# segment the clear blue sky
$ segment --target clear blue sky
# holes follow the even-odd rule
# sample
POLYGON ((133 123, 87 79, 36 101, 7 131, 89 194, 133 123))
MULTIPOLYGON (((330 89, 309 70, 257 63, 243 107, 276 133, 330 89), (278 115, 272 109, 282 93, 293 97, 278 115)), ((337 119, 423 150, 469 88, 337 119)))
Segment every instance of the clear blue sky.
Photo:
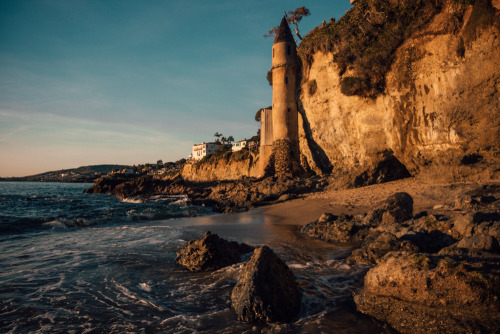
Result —
POLYGON ((254 135, 259 127, 253 116, 258 109, 272 104, 272 92, 265 75, 270 68, 272 39, 262 37, 270 28, 279 24, 284 11, 305 5, 312 12, 299 26, 303 35, 330 17, 340 18, 350 6, 348 0, 275 1, 271 0, 231 1, 221 0, 205 1, 102 0, 83 1, 63 0, 29 1, 0 0, 0 176, 23 176, 48 171, 94 164, 139 164, 158 160, 173 161, 189 155, 192 144, 212 140, 216 130, 237 140, 254 135))

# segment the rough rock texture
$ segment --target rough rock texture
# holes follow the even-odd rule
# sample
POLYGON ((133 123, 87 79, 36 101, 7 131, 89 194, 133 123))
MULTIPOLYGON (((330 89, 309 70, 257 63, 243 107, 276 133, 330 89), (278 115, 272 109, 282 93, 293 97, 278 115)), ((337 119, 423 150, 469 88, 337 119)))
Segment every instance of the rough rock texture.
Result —
POLYGON ((380 264, 368 271, 364 281, 364 288, 354 297, 358 310, 387 322, 398 331, 404 333, 496 333, 500 327, 500 258, 495 256, 478 259, 472 258, 462 258, 460 262, 455 261, 453 257, 421 254, 389 253, 380 264))
POLYGON ((232 292, 232 305, 236 312, 239 320, 250 322, 288 322, 297 317, 301 307, 301 294, 294 275, 282 260, 277 257, 269 247, 264 246, 255 250, 253 256, 247 263, 240 274, 240 278, 232 292))
POLYGON ((238 181, 194 182, 188 181, 179 176, 173 179, 165 180, 153 179, 147 176, 131 178, 119 178, 109 177, 98 179, 92 188, 86 190, 87 193, 110 193, 120 198, 142 197, 146 198, 155 195, 185 195, 196 204, 212 206, 215 211, 228 213, 244 211, 253 206, 275 203, 283 195, 288 195, 288 199, 298 195, 322 189, 327 184, 326 180, 316 176, 309 178, 275 178, 271 177, 260 179, 244 178, 238 181))
POLYGON ((348 263, 354 263, 370 265, 376 265, 389 251, 406 251, 414 253, 419 251, 419 248, 406 240, 400 240, 392 234, 387 232, 375 234, 364 240, 360 248, 355 249, 347 260, 348 263))
POLYGON ((387 182, 410 177, 411 175, 405 166, 393 155, 392 151, 386 151, 379 155, 381 156, 375 162, 354 179, 354 186, 358 187, 387 182))
POLYGON ((476 234, 476 235, 469 237, 463 239, 458 242, 457 247, 458 248, 473 250, 482 250, 490 252, 498 253, 500 249, 498 241, 493 237, 489 235, 481 234, 476 234))
POLYGON ((388 197, 382 204, 380 208, 376 209, 369 213, 365 220, 371 225, 376 225, 380 224, 387 225, 393 223, 401 223, 412 218, 413 216, 413 201, 412 197, 408 194, 403 192, 398 192, 388 197))
MULTIPOLYGON (((488 177, 498 173, 500 144, 500 66, 500 33, 495 27, 481 32, 477 38, 464 48, 462 32, 470 14, 470 9, 464 16, 464 24, 453 31, 445 27, 455 20, 452 1, 426 26, 425 31, 417 32, 403 43, 396 52, 392 66, 386 77, 386 90, 374 99, 355 96, 347 96, 341 93, 339 69, 331 53, 316 52, 311 66, 304 66, 300 100, 303 107, 300 113, 299 122, 301 152, 307 157, 309 166, 317 172, 330 166, 342 170, 364 169, 375 163, 381 151, 392 150, 396 158, 413 174, 426 168, 438 170, 436 177, 451 176, 459 179, 467 171, 474 169, 488 177), (462 159, 473 154, 480 155, 481 159, 462 159), (312 81, 318 89, 312 92, 308 89, 312 81)), ((499 7, 498 1, 494 1, 493 6, 499 7)))
POLYGON ((245 244, 239 244, 236 242, 230 242, 208 231, 200 240, 192 240, 187 243, 177 252, 177 256, 175 262, 191 271, 195 272, 215 270, 236 263, 240 261, 240 255, 250 252, 253 248, 245 244))
POLYGON ((338 216, 328 213, 324 213, 317 221, 304 225, 301 230, 302 234, 312 238, 320 239, 325 241, 345 243, 350 242, 358 242, 362 240, 368 232, 368 226, 361 226, 359 222, 355 221, 353 216, 345 214, 338 216))
POLYGON ((237 180, 243 177, 259 177, 259 162, 258 155, 252 155, 247 159, 236 161, 222 158, 214 162, 207 162, 199 164, 194 163, 192 164, 186 164, 182 169, 181 174, 184 179, 191 181, 200 181, 204 182, 206 181, 237 180))

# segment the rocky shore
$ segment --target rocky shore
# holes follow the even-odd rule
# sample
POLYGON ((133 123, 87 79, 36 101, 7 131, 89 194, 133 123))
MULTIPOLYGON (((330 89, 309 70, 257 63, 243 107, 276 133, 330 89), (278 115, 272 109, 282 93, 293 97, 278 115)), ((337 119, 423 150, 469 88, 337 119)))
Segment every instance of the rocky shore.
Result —
MULTIPOLYGON (((354 312, 361 312, 382 322, 401 333, 495 333, 500 327, 500 184, 493 182, 435 184, 414 178, 358 188, 335 188, 333 180, 319 177, 246 179, 238 181, 204 182, 190 182, 177 177, 171 180, 156 180, 142 177, 133 179, 100 179, 87 193, 110 193, 120 198, 143 197, 154 195, 188 195, 193 203, 212 206, 216 211, 227 213, 244 211, 256 206, 269 205, 262 213, 281 216, 284 224, 303 225, 300 231, 302 238, 317 239, 351 249, 342 260, 347 265, 365 265, 367 269, 362 289, 351 291, 354 312)), ((247 261, 232 294, 232 303, 239 320, 249 322, 294 322, 299 313, 301 291, 291 270, 266 246, 255 249, 251 258, 252 246, 226 241, 208 231, 202 239, 188 242, 178 253, 177 264, 191 271, 211 271, 242 261, 247 261), (280 277, 277 281, 269 278, 280 277)))
POLYGON ((246 178, 236 181, 196 182, 188 181, 179 176, 169 180, 160 180, 145 176, 129 178, 106 177, 98 179, 91 188, 86 190, 86 193, 106 193, 111 194, 121 199, 134 198, 146 198, 156 195, 186 195, 193 204, 213 207, 214 211, 222 213, 246 212, 249 208, 281 202, 309 193, 323 189, 327 184, 327 180, 317 176, 306 178, 269 177, 260 179, 246 178))
POLYGON ((413 198, 405 192, 395 193, 366 214, 353 215, 324 213, 318 220, 303 226, 301 233, 308 237, 338 243, 352 243, 353 252, 344 260, 348 263, 366 264, 371 267, 364 279, 364 287, 359 291, 352 292, 357 310, 388 323, 396 330, 403 333, 496 333, 500 327, 500 227, 500 184, 485 184, 457 197, 454 204, 445 214, 413 213, 413 198))
MULTIPOLYGON (((363 313, 385 323, 400 333, 496 333, 500 327, 500 213, 500 183, 452 184, 443 187, 441 194, 432 201, 422 203, 423 194, 429 196, 431 188, 437 194, 436 186, 423 187, 416 181, 404 181, 414 195, 404 192, 394 192, 382 201, 372 204, 366 213, 362 209, 343 214, 340 207, 328 204, 335 212, 321 214, 318 219, 302 226, 300 233, 303 238, 317 239, 351 248, 342 261, 349 265, 366 265, 367 270, 362 288, 351 291, 354 311, 363 313), (449 197, 450 193, 457 194, 453 199, 449 197), (445 203, 436 205, 436 199, 445 203)), ((300 309, 300 289, 292 272, 267 246, 256 249, 250 259, 241 255, 252 250, 248 246, 220 240, 208 232, 201 240, 189 242, 177 255, 200 259, 199 251, 185 252, 195 245, 206 245, 212 238, 222 244, 212 249, 231 246, 234 251, 221 252, 215 257, 231 257, 228 263, 247 261, 232 292, 232 303, 239 320, 249 322, 294 322, 300 309)), ((276 205, 264 211, 272 211, 278 208, 293 215, 298 212, 284 208, 290 204, 301 210, 300 201, 313 212, 324 206, 320 199, 305 198, 276 205)), ((371 187, 371 193, 398 187, 396 183, 371 187)), ((320 192, 316 197, 331 195, 333 191, 320 192)), ((352 190, 337 191, 346 198, 352 190)), ((357 188, 356 193, 366 195, 369 191, 357 188)))

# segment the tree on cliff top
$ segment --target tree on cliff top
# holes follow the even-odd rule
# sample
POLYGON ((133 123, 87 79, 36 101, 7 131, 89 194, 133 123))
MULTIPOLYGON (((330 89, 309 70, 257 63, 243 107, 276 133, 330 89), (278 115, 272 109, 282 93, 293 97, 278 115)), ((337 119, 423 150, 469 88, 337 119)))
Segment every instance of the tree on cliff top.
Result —
MULTIPOLYGON (((294 34, 301 40, 302 40, 302 36, 300 34, 298 25, 302 18, 310 15, 310 10, 308 9, 304 6, 300 7, 295 9, 296 10, 291 10, 286 13, 287 15, 286 19, 288 24, 292 24, 295 25, 294 34)), ((276 33, 278 30, 278 26, 276 26, 269 30, 268 34, 265 34, 264 37, 266 38, 270 37, 274 37, 276 33)))

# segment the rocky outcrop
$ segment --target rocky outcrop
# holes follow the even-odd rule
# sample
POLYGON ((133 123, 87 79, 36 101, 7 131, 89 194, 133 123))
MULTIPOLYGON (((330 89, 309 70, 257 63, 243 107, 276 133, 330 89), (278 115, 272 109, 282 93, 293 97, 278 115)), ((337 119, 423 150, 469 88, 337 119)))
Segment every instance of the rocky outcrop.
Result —
POLYGON ((324 213, 317 221, 304 225, 301 230, 301 233, 307 237, 320 239, 325 241, 342 243, 359 242, 367 235, 369 226, 364 226, 351 215, 344 215, 337 216, 330 213, 324 213))
POLYGON ((98 179, 92 187, 85 192, 90 193, 110 193, 121 199, 136 197, 142 197, 147 198, 154 195, 186 195, 194 204, 210 206, 216 211, 227 213, 246 211, 251 207, 273 203, 287 199, 291 199, 299 195, 319 190, 327 185, 327 181, 320 177, 302 178, 290 178, 286 177, 278 178, 269 177, 262 179, 245 178, 235 181, 201 182, 193 182, 185 180, 181 176, 171 179, 160 180, 145 176, 125 179, 110 177, 98 179))
POLYGON ((213 161, 189 163, 184 166, 181 172, 181 175, 185 180, 201 182, 213 181, 238 180, 244 177, 260 177, 259 172, 259 163, 258 154, 249 154, 248 158, 239 160, 228 158, 221 158, 213 161))
POLYGON ((413 217, 413 200, 411 196, 404 192, 398 192, 388 197, 381 205, 381 207, 370 212, 366 218, 367 223, 371 225, 378 225, 380 224, 387 225, 395 223, 399 224, 413 217))
MULTIPOLYGON (((385 90, 375 98, 344 95, 341 91, 342 78, 350 76, 349 69, 342 74, 331 52, 317 52, 309 56, 312 62, 304 65, 302 87, 300 98, 302 107, 299 118, 300 148, 312 169, 321 171, 324 165, 334 166, 334 170, 363 171, 376 164, 381 152, 389 150, 412 174, 427 170, 436 171, 433 177, 459 179, 471 173, 481 173, 486 178, 498 175, 500 143, 500 120, 498 113, 500 106, 500 33, 496 25, 476 31, 478 37, 464 44, 464 32, 472 10, 472 5, 462 14, 457 11, 457 1, 443 2, 442 7, 423 31, 417 31, 403 42, 395 53, 391 68, 385 78, 385 90)), ((493 1, 493 6, 500 8, 499 1, 493 1)), ((372 15, 364 16, 373 21, 372 15)), ((367 175, 364 179, 372 179, 367 175)))
POLYGON ((289 322, 296 318, 301 308, 301 293, 294 275, 284 262, 276 256, 268 246, 264 246, 255 250, 253 256, 247 263, 240 274, 238 282, 234 288, 231 295, 232 305, 241 321, 266 323, 273 322, 289 322))
POLYGON ((382 233, 376 233, 365 239, 361 245, 361 247, 354 250, 347 260, 348 263, 355 263, 369 265, 375 265, 380 262, 383 257, 388 253, 392 251, 407 251, 413 253, 418 252, 419 248, 407 240, 400 240, 394 235, 388 232, 384 232, 382 233))
POLYGON ((458 262, 451 257, 425 254, 410 254, 404 253, 389 253, 380 264, 369 270, 364 279, 364 288, 354 297, 358 310, 387 322, 400 333, 494 333, 500 328, 500 260, 498 256, 482 258, 463 258, 458 262))
POLYGON ((177 253, 175 261, 177 264, 193 272, 208 271, 216 270, 239 262, 242 254, 248 253, 254 249, 246 244, 240 244, 233 241, 231 242, 221 238, 216 234, 212 234, 209 230, 200 240, 192 240, 185 244, 177 253))

